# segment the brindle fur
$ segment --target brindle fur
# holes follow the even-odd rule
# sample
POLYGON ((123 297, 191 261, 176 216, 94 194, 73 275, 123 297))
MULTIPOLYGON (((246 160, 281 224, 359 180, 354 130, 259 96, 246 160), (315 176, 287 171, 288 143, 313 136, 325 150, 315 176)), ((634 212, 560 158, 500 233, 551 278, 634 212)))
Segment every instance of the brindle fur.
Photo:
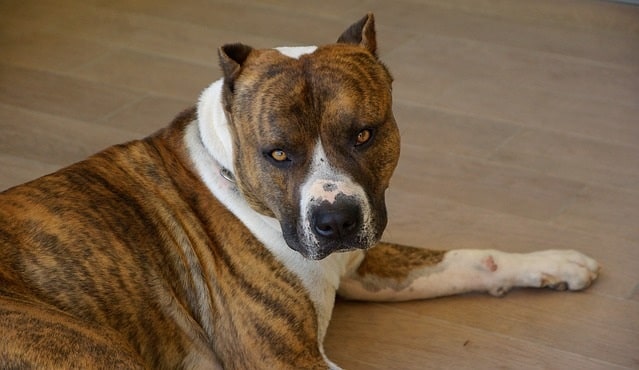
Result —
MULTIPOLYGON (((366 190, 374 212, 369 216, 375 221, 378 241, 387 223, 384 195, 399 156, 399 133, 392 112, 391 85, 392 79, 387 69, 374 55, 374 51, 349 43, 320 47, 311 55, 304 55, 297 59, 289 58, 274 50, 252 51, 245 46, 237 45, 222 48, 220 52, 222 68, 226 71, 224 99, 226 103, 235 148, 260 148, 256 150, 235 152, 234 167, 243 176, 236 182, 245 199, 259 212, 276 217, 282 225, 285 235, 298 233, 295 229, 300 213, 300 192, 295 189, 307 175, 312 153, 318 138, 332 145, 326 147, 328 160, 346 173, 366 190), (358 131, 369 127, 379 139, 375 141, 375 149, 353 146, 358 131), (292 161, 286 168, 277 168, 269 163, 267 153, 274 149, 283 149, 292 161), (262 171, 263 167, 272 167, 272 171, 262 171), (258 98, 260 104, 250 104, 258 98)), ((370 27, 367 38, 374 39, 374 31, 370 27)))
POLYGON ((439 264, 443 259, 446 251, 428 250, 421 248, 411 247, 388 243, 380 242, 376 247, 368 251, 365 258, 357 269, 357 273, 363 277, 370 275, 380 278, 398 281, 405 281, 408 277, 410 273, 424 266, 433 266, 439 264))
POLYGON ((188 167, 189 160, 182 143, 184 125, 194 119, 194 109, 182 115, 167 129, 147 139, 114 147, 53 174, 4 192, 0 196, 0 321, 4 340, 0 341, 0 369, 17 362, 36 368, 77 364, 59 353, 67 351, 82 353, 82 347, 73 350, 65 339, 48 351, 44 339, 68 336, 88 347, 87 341, 106 349, 130 346, 129 351, 94 351, 97 363, 122 364, 124 369, 143 363, 149 368, 179 368, 185 356, 195 348, 202 359, 217 357, 225 368, 254 368, 256 364, 268 368, 304 368, 325 367, 317 347, 317 326, 312 305, 298 280, 273 258, 241 223, 218 223, 217 219, 234 217, 213 197, 188 167), (30 326, 40 327, 41 334, 36 341, 30 326), (30 349, 35 343, 42 347, 41 352, 30 349), (36 307, 48 314, 42 315, 29 307, 36 307), (52 323, 44 326, 37 323, 42 320, 52 323), (17 317, 26 325, 18 324, 17 317), (113 328, 117 333, 102 328, 113 328))
POLYGON ((252 53, 244 60, 244 49, 240 55, 233 54, 234 49, 222 48, 222 63, 237 63, 242 73, 238 79, 226 78, 226 84, 233 86, 225 97, 229 105, 229 116, 235 147, 242 148, 284 149, 299 164, 284 171, 257 171, 266 165, 262 151, 255 151, 251 157, 240 151, 235 153, 235 168, 244 175, 238 185, 251 204, 262 213, 274 213, 279 219, 283 211, 279 210, 280 204, 299 204, 299 193, 293 188, 306 176, 308 161, 317 137, 333 144, 327 154, 330 160, 355 178, 357 182, 364 181, 364 187, 371 190, 371 197, 380 197, 386 188, 399 155, 399 137, 391 107, 390 74, 378 60, 358 45, 338 44, 318 48, 311 56, 302 56, 298 59, 289 58, 274 50, 261 50, 252 53), (376 134, 383 138, 377 144, 383 147, 369 153, 377 158, 354 155, 352 141, 360 130, 366 127, 376 128, 376 134), (346 71, 344 66, 359 66, 346 71), (256 99, 260 99, 260 104, 250 104, 256 99), (253 135, 237 134, 252 131, 253 135), (274 125, 276 121, 288 123, 274 125), (270 189, 272 194, 263 194, 270 189))

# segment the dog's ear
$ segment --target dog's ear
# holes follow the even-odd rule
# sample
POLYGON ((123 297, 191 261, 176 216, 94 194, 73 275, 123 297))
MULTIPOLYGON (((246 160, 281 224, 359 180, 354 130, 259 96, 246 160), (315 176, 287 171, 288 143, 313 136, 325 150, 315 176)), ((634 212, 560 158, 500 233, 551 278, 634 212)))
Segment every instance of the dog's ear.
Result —
POLYGON ((252 47, 239 43, 235 43, 233 44, 226 44, 218 49, 219 62, 224 76, 223 99, 224 106, 227 111, 230 111, 230 105, 235 87, 236 80, 240 73, 244 63, 253 49, 252 47))
POLYGON ((375 26, 373 13, 369 13, 358 21, 350 26, 338 39, 337 43, 346 43, 359 45, 367 49, 373 55, 377 56, 377 48, 375 26))
POLYGON ((218 49, 219 60, 224 76, 225 85, 228 85, 232 93, 234 83, 240 73, 242 66, 253 49, 252 47, 239 43, 235 43, 233 44, 226 44, 218 49))

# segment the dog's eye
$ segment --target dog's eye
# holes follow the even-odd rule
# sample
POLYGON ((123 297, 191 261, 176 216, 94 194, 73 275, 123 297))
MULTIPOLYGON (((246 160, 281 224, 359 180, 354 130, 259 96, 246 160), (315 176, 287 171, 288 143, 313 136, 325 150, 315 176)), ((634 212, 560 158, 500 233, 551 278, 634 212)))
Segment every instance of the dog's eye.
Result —
POLYGON ((365 144, 371 140, 372 136, 372 131, 369 129, 363 129, 357 134, 355 142, 355 146, 359 146, 365 144))
POLYGON ((270 152, 270 156, 276 161, 279 162, 283 162, 289 159, 287 154, 283 150, 277 149, 270 152))

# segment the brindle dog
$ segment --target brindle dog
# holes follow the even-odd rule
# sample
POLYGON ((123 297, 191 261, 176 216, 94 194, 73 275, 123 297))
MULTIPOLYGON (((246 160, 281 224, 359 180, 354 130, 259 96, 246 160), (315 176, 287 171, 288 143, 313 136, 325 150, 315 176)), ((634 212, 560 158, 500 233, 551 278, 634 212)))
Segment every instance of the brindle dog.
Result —
POLYGON ((204 91, 197 107, 180 114, 169 127, 145 139, 114 146, 86 160, 0 194, 0 368, 153 368, 306 369, 337 368, 325 357, 322 345, 336 293, 351 299, 388 300, 417 299, 477 290, 499 295, 516 286, 583 289, 597 277, 598 264, 590 258, 573 251, 548 251, 525 254, 512 254, 491 250, 458 250, 440 252, 379 242, 386 224, 385 192, 399 156, 399 135, 392 111, 390 74, 377 57, 373 15, 368 15, 344 32, 336 44, 314 47, 256 50, 241 44, 226 45, 219 50, 224 77, 204 91))

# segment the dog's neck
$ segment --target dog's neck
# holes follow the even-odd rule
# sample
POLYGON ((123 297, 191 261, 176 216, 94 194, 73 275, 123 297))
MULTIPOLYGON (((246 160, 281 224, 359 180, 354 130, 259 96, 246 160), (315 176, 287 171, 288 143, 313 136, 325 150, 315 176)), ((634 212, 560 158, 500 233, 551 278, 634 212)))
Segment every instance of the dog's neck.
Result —
POLYGON ((226 171, 230 172, 230 177, 234 177, 233 166, 233 151, 231 135, 226 116, 222 103, 222 94, 223 80, 219 79, 202 92, 197 108, 198 123, 201 141, 209 155, 218 163, 221 168, 219 172, 226 171))

